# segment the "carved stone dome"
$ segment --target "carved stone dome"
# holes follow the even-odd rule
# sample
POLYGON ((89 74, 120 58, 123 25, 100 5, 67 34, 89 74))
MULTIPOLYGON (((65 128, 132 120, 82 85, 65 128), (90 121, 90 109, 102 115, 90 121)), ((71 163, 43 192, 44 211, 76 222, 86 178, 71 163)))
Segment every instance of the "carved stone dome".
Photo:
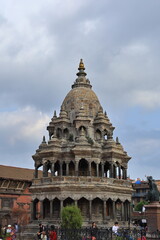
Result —
POLYGON ((97 96, 91 88, 90 82, 86 77, 87 74, 83 71, 85 70, 83 63, 81 59, 78 70, 80 71, 77 74, 78 77, 72 86, 72 90, 68 93, 64 100, 62 104, 63 108, 68 114, 73 121, 83 109, 83 115, 85 115, 87 117, 95 118, 98 112, 101 107, 100 103, 97 96))

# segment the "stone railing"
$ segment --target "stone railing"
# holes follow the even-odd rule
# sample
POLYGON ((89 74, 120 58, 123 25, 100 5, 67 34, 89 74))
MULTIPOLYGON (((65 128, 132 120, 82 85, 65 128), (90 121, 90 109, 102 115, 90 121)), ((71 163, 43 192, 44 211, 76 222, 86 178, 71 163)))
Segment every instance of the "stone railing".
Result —
MULTIPOLYGON (((97 229, 90 228, 72 229, 68 229, 56 228, 55 230, 57 234, 57 239, 62 240, 147 240, 155 240, 153 239, 159 240, 160 238, 160 232, 158 231, 151 233, 147 232, 143 229, 129 228, 119 228, 118 232, 116 234, 112 232, 112 228, 95 228, 97 229)), ((37 235, 35 233, 29 232, 26 231, 23 235, 23 240, 37 239, 37 235)), ((47 227, 47 233, 49 229, 47 227)))
POLYGON ((70 184, 75 183, 90 183, 94 184, 98 183, 100 184, 104 183, 112 185, 119 185, 127 187, 131 187, 131 182, 126 180, 121 179, 109 178, 96 177, 84 176, 52 176, 54 177, 49 177, 37 178, 33 179, 33 184, 31 185, 47 184, 45 183, 52 184, 64 184, 70 182, 70 184))

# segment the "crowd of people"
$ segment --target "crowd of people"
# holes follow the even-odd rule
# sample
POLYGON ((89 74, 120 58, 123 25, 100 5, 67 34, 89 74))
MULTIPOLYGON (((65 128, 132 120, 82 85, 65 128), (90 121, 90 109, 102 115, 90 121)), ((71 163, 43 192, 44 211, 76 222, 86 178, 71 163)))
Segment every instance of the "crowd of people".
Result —
MULTIPOLYGON (((40 223, 39 226, 38 232, 36 234, 36 239, 39 240, 57 240, 57 233, 54 225, 49 226, 51 227, 45 226, 40 223)), ((2 239, 9 240, 16 240, 16 235, 19 231, 19 227, 18 224, 15 223, 14 225, 10 225, 2 227, 1 229, 1 233, 0 240, 4 240, 2 239)), ((92 240, 96 240, 97 238, 97 233, 98 229, 96 223, 94 222, 92 222, 91 230, 91 234, 90 239, 92 240)), ((112 233, 116 236, 121 236, 121 231, 119 231, 120 229, 118 222, 115 222, 112 228, 112 233)), ((133 238, 129 236, 128 236, 127 240, 133 240, 133 238)), ((143 236, 142 240, 146 240, 145 236, 143 236)))
MULTIPOLYGON (((46 228, 44 225, 40 224, 39 225, 39 231, 37 232, 37 236, 38 240, 57 240, 57 234, 54 225, 51 225, 51 226, 49 229, 47 225, 46 228)), ((93 240, 97 240, 98 227, 97 226, 95 222, 92 222, 91 231, 91 235, 86 239, 93 240)), ((122 237, 120 229, 118 222, 115 222, 112 228, 112 230, 113 236, 122 237)), ((134 239, 131 236, 127 235, 125 235, 125 239, 132 240, 134 239)), ((145 240, 146 240, 146 237, 144 236, 143 235, 140 239, 145 240)), ((139 237, 138 239, 139 240, 139 237)))
POLYGON ((40 223, 39 226, 39 231, 37 232, 37 236, 38 240, 57 240, 57 234, 55 230, 55 226, 53 225, 50 226, 50 229, 47 225, 46 227, 40 223))
POLYGON ((4 240, 2 239, 9 240, 14 240, 16 239, 16 235, 18 231, 18 224, 15 223, 14 225, 7 225, 2 227, 1 229, 1 233, 0 240, 4 240))
MULTIPOLYGON (((117 236, 121 237, 121 231, 120 233, 119 228, 120 230, 118 222, 115 222, 112 228, 112 231, 115 236, 117 236)), ((131 236, 127 233, 126 232, 125 238, 128 240, 133 240, 132 236, 131 236)), ((141 237, 136 240, 146 240, 146 237, 145 236, 141 236, 141 237)))

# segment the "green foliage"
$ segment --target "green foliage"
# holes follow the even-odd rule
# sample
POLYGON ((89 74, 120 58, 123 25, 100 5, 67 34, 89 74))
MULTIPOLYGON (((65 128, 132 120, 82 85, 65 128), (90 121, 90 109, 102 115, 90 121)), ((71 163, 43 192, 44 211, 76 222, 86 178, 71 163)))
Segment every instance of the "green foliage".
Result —
POLYGON ((62 219, 62 227, 69 229, 76 229, 81 228, 82 224, 82 218, 80 210, 77 206, 73 205, 69 205, 63 208, 61 213, 62 219))
POLYGON ((137 211, 141 212, 144 205, 148 205, 148 202, 146 201, 140 201, 135 207, 135 211, 137 211))
POLYGON ((123 240, 123 237, 118 236, 114 239, 117 240, 123 240))

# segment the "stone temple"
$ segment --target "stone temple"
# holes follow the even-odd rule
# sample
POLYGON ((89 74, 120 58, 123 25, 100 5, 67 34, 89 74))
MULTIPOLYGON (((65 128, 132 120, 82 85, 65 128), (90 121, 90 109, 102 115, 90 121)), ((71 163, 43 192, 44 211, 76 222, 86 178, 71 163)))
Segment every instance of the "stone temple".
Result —
POLYGON ((85 67, 81 59, 78 70, 77 78, 73 84, 71 89, 62 103, 59 116, 55 112, 53 117, 47 128, 49 136, 47 143, 45 137, 34 155, 32 156, 35 163, 35 172, 32 186, 29 188, 32 193, 31 214, 31 219, 33 223, 39 221, 57 225, 61 222, 61 217, 60 213, 62 208, 67 205, 74 204, 80 208, 83 218, 84 227, 90 224, 93 220, 100 226, 111 226, 117 220, 122 225, 128 224, 130 217, 130 212, 132 188, 131 183, 127 178, 127 174, 128 162, 130 158, 124 150, 118 139, 114 140, 113 135, 114 128, 107 115, 103 110, 98 98, 92 89, 90 82, 86 77, 85 67), (43 168, 43 177, 38 176, 38 170, 43 168))

